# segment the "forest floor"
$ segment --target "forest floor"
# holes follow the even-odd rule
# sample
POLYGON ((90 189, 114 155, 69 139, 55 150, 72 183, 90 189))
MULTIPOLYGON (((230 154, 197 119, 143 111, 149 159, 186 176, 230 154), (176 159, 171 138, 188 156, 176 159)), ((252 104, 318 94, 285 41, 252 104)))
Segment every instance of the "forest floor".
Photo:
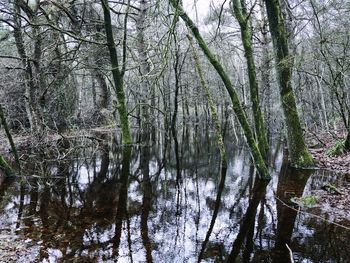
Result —
POLYGON ((310 134, 307 136, 307 140, 309 147, 311 153, 315 161, 318 168, 329 170, 340 173, 346 174, 350 174, 350 152, 339 152, 336 154, 332 154, 332 148, 334 149, 335 145, 342 139, 340 138, 345 138, 345 135, 339 134, 332 134, 324 132, 325 133, 314 134, 310 134))
POLYGON ((310 151, 318 168, 327 170, 339 174, 342 184, 333 188, 333 186, 327 186, 322 189, 312 191, 312 194, 317 197, 318 209, 319 214, 326 215, 329 220, 333 222, 341 222, 350 228, 350 195, 347 193, 350 193, 350 152, 341 151, 336 154, 332 154, 335 146, 342 138, 346 138, 344 134, 332 134, 324 132, 325 133, 311 134, 307 135, 307 140, 310 151))

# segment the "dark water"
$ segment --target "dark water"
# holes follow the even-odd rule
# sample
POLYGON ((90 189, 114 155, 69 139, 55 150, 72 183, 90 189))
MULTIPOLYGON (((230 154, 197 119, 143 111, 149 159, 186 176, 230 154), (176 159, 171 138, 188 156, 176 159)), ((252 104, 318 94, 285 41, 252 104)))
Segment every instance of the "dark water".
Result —
POLYGON ((24 187, 17 182, 2 185, 0 191, 0 234, 12 235, 25 242, 29 252, 21 262, 198 262, 199 254, 203 262, 291 262, 286 243, 293 252, 294 262, 350 262, 350 231, 285 205, 291 197, 305 195, 325 182, 339 181, 336 175, 322 171, 299 171, 283 165, 282 144, 277 145, 271 150, 270 165, 273 178, 267 185, 256 180, 255 170, 250 161, 250 156, 245 147, 236 143, 229 143, 227 169, 221 169, 219 155, 213 134, 202 134, 187 130, 174 141, 170 138, 150 147, 146 146, 148 141, 132 148, 119 148, 110 143, 94 143, 86 147, 77 147, 73 150, 67 146, 55 148, 37 155, 28 154, 24 174, 30 176, 24 187), (221 196, 221 205, 217 201, 218 191, 221 196), (212 234, 206 233, 212 224, 212 234), (56 161, 57 156, 62 160, 56 161))

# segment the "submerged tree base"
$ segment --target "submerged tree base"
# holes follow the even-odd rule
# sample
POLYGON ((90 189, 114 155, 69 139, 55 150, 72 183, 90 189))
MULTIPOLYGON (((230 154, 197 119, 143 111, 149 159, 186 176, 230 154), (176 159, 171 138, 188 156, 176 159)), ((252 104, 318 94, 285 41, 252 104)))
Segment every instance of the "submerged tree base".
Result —
POLYGON ((312 156, 308 150, 306 149, 304 149, 300 155, 298 160, 293 164, 295 167, 299 167, 303 168, 312 167, 314 166, 314 161, 312 156))

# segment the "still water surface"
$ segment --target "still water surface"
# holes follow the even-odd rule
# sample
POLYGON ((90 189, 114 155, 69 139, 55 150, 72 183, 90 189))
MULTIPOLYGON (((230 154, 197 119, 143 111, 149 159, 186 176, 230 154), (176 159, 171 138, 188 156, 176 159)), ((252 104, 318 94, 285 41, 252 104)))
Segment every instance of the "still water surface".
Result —
POLYGON ((137 146, 128 149, 117 147, 106 137, 106 143, 95 143, 85 147, 78 147, 74 150, 59 146, 52 151, 54 158, 47 154, 28 154, 25 172, 31 179, 22 188, 18 182, 2 185, 0 191, 0 231, 25 241, 30 251, 22 262, 198 262, 200 257, 202 262, 291 262, 291 256, 285 244, 290 247, 295 262, 350 262, 350 232, 326 221, 303 212, 296 207, 291 208, 287 206, 291 197, 306 195, 326 182, 337 183, 342 181, 336 175, 323 171, 302 171, 290 168, 283 164, 282 143, 271 148, 270 169, 273 178, 267 185, 258 181, 247 150, 244 146, 237 143, 228 143, 228 167, 222 167, 214 135, 190 131, 185 132, 175 140, 171 139, 146 146, 148 142, 142 142, 137 146))

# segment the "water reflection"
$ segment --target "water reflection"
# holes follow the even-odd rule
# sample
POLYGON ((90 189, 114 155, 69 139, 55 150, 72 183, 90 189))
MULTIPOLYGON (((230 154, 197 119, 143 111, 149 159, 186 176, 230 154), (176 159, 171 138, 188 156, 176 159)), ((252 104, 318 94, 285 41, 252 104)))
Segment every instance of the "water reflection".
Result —
POLYGON ((293 232, 295 221, 299 210, 291 208, 293 206, 290 201, 291 198, 296 197, 300 197, 303 195, 304 189, 308 179, 311 174, 311 170, 299 170, 289 166, 284 162, 281 168, 277 188, 277 226, 276 241, 274 249, 273 260, 276 263, 284 261, 285 262, 291 262, 293 259, 293 257, 287 247, 287 246, 291 246, 291 240, 293 232))
MULTIPOLYGON (((14 182, 0 185, 0 229, 28 241, 27 245, 36 247, 33 262, 243 262, 289 262, 291 257, 286 245, 290 247, 296 262, 348 262, 349 233, 327 222, 300 212, 297 207, 290 208, 290 197, 304 195, 312 189, 321 187, 320 180, 335 183, 335 176, 318 171, 302 171, 289 167, 284 164, 279 146, 273 147, 270 161, 273 178, 268 185, 255 179, 255 170, 244 147, 227 148, 228 158, 227 166, 220 166, 220 156, 215 141, 215 135, 207 132, 202 134, 199 130, 186 129, 171 140, 164 138, 164 142, 153 146, 147 134, 140 134, 140 145, 130 148, 118 148, 108 143, 78 149, 59 161, 47 156, 29 160, 23 169, 31 176, 29 184, 24 185, 14 182)), ((61 148, 62 156, 67 149, 61 148)))
POLYGON ((253 242, 255 220, 257 209, 259 204, 265 196, 266 192, 267 182, 261 181, 257 178, 251 191, 251 199, 249 200, 249 204, 245 214, 243 218, 243 221, 241 225, 238 233, 234 242, 233 243, 231 251, 228 257, 227 262, 235 262, 238 256, 242 249, 243 244, 245 241, 245 246, 243 250, 242 257, 242 262, 250 262, 250 256, 253 250, 254 240, 253 242))

